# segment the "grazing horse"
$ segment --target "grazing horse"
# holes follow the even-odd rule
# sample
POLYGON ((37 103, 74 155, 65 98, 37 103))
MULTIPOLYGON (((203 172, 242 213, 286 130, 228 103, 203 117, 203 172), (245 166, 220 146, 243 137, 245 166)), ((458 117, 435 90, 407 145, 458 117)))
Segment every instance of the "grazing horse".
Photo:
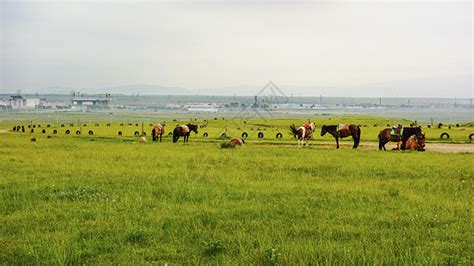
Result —
POLYGON ((234 144, 235 145, 241 146, 246 142, 241 138, 233 138, 229 140, 229 142, 234 144))
POLYGON ((306 123, 306 124, 298 128, 297 129, 295 125, 290 125, 290 133, 297 137, 298 141, 298 146, 303 145, 304 147, 305 143, 305 140, 308 141, 312 138, 312 135, 314 131, 315 127, 314 123, 306 123))
POLYGON ((423 134, 419 134, 421 135, 413 135, 409 137, 405 143, 405 150, 410 150, 425 151, 425 135, 423 134))
POLYGON ((198 131, 198 126, 194 124, 188 124, 184 125, 177 125, 173 132, 173 143, 176 143, 178 140, 180 136, 182 136, 184 140, 184 144, 188 142, 188 139, 191 131, 195 132, 197 135, 198 131))
POLYGON ((159 139, 161 143, 162 141, 162 136, 165 132, 164 128, 165 126, 165 124, 157 124, 153 127, 152 132, 152 139, 153 141, 157 141, 159 136, 159 139))
POLYGON ((404 127, 403 130, 401 138, 402 143, 401 145, 401 149, 404 150, 406 146, 405 144, 409 137, 410 137, 413 135, 418 136, 422 135, 422 131, 420 127, 404 127))
POLYGON ((358 147, 360 141, 361 133, 360 127, 356 125, 351 124, 349 125, 339 124, 341 125, 333 125, 325 126, 327 125, 322 126, 321 132, 321 136, 323 136, 327 133, 331 134, 336 140, 337 149, 339 149, 339 139, 346 138, 344 137, 352 136, 354 143, 353 147, 354 149, 358 147))
POLYGON ((402 127, 403 126, 399 124, 397 128, 386 128, 381 131, 380 132, 378 136, 379 142, 379 150, 386 150, 385 145, 389 142, 397 142, 397 150, 399 150, 401 145, 402 140, 400 132, 401 132, 402 127))

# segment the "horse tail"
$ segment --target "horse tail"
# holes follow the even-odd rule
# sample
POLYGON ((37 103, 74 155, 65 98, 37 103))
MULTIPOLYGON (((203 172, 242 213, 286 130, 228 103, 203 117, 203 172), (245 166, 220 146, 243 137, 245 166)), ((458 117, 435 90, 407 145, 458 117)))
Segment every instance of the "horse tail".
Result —
POLYGON ((179 137, 178 133, 177 135, 177 130, 176 128, 173 132, 173 143, 176 143, 179 137))
POLYGON ((383 148, 382 141, 383 143, 382 136, 382 132, 384 131, 382 131, 378 134, 379 146, 379 150, 382 150, 383 148))
POLYGON ((357 148, 359 146, 361 134, 361 131, 359 126, 356 127, 358 132, 355 134, 354 143, 354 148, 357 148))
POLYGON ((298 136, 299 132, 295 125, 293 124, 289 126, 290 130, 290 133, 294 135, 294 136, 298 136))

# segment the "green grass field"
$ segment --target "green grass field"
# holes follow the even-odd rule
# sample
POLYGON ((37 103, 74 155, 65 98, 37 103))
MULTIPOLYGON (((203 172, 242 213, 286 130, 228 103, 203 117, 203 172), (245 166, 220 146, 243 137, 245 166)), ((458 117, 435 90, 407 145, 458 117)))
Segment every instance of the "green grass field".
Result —
MULTIPOLYGON (((301 123, 306 119, 229 121, 209 119, 209 126, 191 137, 189 145, 172 144, 168 138, 162 143, 138 143, 132 134, 142 126, 120 126, 116 120, 109 128, 101 122, 98 127, 89 123, 82 131, 94 130, 94 135, 65 135, 64 130, 80 128, 41 125, 48 133, 42 134, 37 127, 34 133, 0 133, 0 222, 0 264, 144 264, 148 263, 191 264, 455 264, 473 265, 474 261, 473 195, 474 155, 466 153, 448 154, 433 152, 405 152, 341 149, 317 146, 298 148, 287 130, 288 122, 301 123), (220 149, 218 137, 226 124, 231 135, 249 132, 250 144, 233 149, 220 149), (256 140, 258 129, 266 134, 264 140, 256 140), (275 140, 276 131, 284 133, 284 139, 275 140), (279 141, 295 145, 269 145, 279 141), (125 136, 118 137, 116 132, 122 128, 125 136), (202 138, 202 132, 209 132, 208 139, 202 138), (58 134, 51 134, 53 128, 58 130, 58 134)), ((345 118, 354 123, 372 125, 362 129, 362 140, 374 141, 379 130, 393 119, 364 118, 345 118)), ((451 142, 467 143, 466 132, 472 132, 472 127, 451 128, 451 142)), ((429 140, 436 141, 437 129, 424 129, 429 140)), ((343 119, 327 118, 316 121, 318 125, 343 119)), ((2 122, 0 128, 10 129, 16 122, 2 122)), ((168 126, 177 121, 168 120, 168 126)))

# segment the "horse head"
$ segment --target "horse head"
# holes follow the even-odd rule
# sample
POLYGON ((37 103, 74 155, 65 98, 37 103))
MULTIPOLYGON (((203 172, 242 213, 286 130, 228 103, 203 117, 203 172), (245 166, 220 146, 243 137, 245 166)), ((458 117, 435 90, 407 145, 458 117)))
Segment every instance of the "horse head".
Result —
POLYGON ((188 127, 190 131, 192 131, 196 133, 197 135, 198 133, 198 126, 193 124, 187 124, 188 127))
POLYGON ((323 125, 321 129, 321 136, 324 136, 328 131, 326 125, 323 125))
POLYGON ((425 136, 423 132, 422 134, 421 134, 417 136, 416 135, 417 142, 418 146, 417 144, 417 149, 421 151, 424 151, 425 143, 425 136))

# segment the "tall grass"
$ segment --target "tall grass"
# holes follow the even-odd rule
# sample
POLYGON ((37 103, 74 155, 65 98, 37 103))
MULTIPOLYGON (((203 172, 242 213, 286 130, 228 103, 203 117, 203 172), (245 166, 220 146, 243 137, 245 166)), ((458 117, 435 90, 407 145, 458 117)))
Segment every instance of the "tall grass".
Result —
POLYGON ((53 137, 37 136, 37 142, 31 142, 28 137, 17 134, 0 134, 0 222, 0 261, 4 264, 109 264, 162 263, 183 264, 213 263, 250 264, 472 264, 474 251, 472 204, 474 168, 472 168, 473 154, 453 154, 405 152, 383 152, 366 150, 256 146, 249 144, 239 149, 220 149, 218 143, 197 143, 192 140, 188 145, 165 143, 141 143, 126 139, 105 139, 93 137, 53 137))

